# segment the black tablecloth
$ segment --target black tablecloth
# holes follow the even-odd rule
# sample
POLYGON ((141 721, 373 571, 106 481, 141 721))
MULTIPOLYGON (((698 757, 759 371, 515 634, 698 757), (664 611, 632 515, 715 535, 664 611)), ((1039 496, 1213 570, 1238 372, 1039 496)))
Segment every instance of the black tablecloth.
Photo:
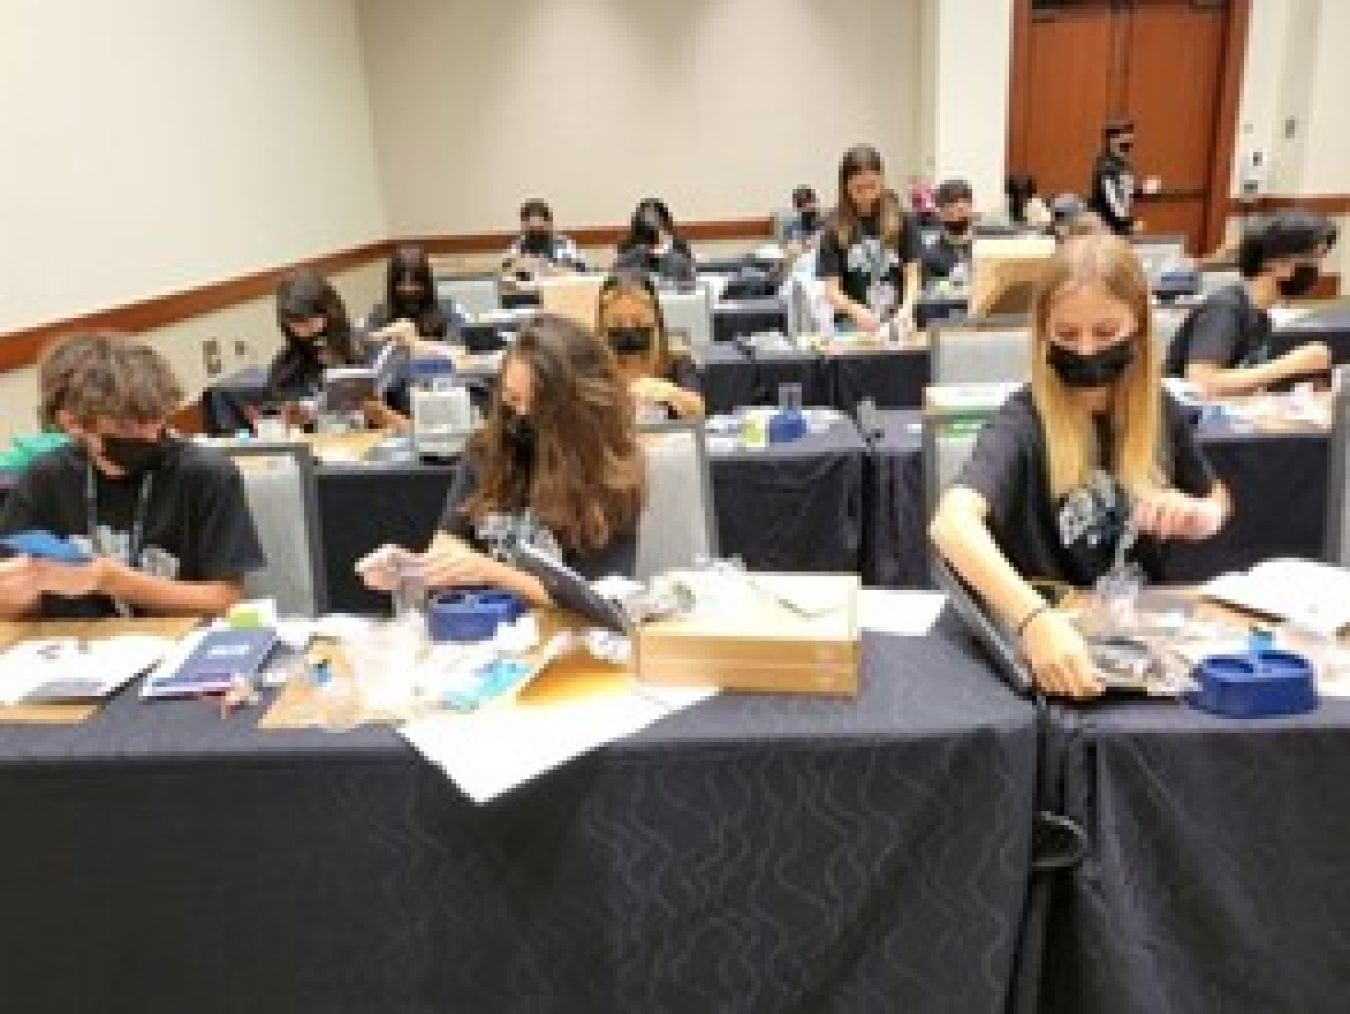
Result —
POLYGON ((893 409, 922 407, 924 389, 930 382, 929 352, 926 347, 899 347, 901 348, 830 352, 826 357, 825 366, 830 379, 830 393, 828 403, 851 414, 860 400, 870 398, 878 408, 893 409))
POLYGON ((752 570, 858 572, 863 538, 865 446, 851 422, 843 420, 824 433, 810 433, 797 441, 760 450, 713 454, 711 465, 721 553, 726 557, 739 556, 752 570))
POLYGON ((786 304, 778 297, 719 301, 712 309, 713 342, 727 342, 736 338, 764 332, 788 333, 788 318, 786 304))
POLYGON ((729 344, 710 348, 702 355, 701 374, 707 411, 711 414, 730 412, 741 406, 778 404, 779 384, 797 383, 802 385, 803 404, 807 406, 832 406, 833 386, 823 357, 812 351, 758 351, 729 344))
POLYGON ((921 413, 917 410, 890 410, 877 413, 884 432, 872 442, 866 490, 863 574, 866 584, 896 588, 926 588, 932 584, 929 566, 924 507, 924 473, 922 455, 921 413))
POLYGON ((1025 889, 1035 757, 1032 709, 1008 694, 954 639, 866 639, 862 694, 856 701, 725 695, 568 765, 492 804, 477 808, 389 731, 257 733, 247 712, 223 721, 201 702, 140 705, 124 695, 83 727, 5 726, 0 741, 0 805, 7 817, 0 841, 0 973, 6 1010, 18 1012, 360 1012, 636 1011, 985 1012, 1001 1009, 1025 889))
POLYGON ((266 397, 267 368, 262 367, 246 367, 203 388, 200 400, 204 430, 210 435, 233 435, 241 431, 251 432, 249 410, 262 404, 266 397))
POLYGON ((1063 745, 1063 808, 1086 828, 1090 847, 1086 860, 1051 885, 1047 965, 1042 969, 1040 1011, 1049 1014, 1136 1014, 1140 1012, 1334 1014, 1345 1010, 1350 968, 1350 809, 1342 804, 1350 774, 1350 703, 1326 700, 1319 711, 1296 719, 1220 720, 1174 703, 1134 701, 1056 712, 1053 727, 1063 745))

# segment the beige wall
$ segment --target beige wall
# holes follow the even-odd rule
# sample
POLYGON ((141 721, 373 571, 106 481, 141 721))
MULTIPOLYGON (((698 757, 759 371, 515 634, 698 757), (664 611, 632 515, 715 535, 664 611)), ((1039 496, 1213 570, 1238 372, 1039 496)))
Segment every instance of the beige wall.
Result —
POLYGON ((935 182, 961 176, 973 185, 978 209, 990 215, 1003 212, 1011 57, 1012 0, 922 0, 920 42, 921 83, 919 109, 921 143, 926 174, 935 182))
POLYGON ((387 229, 377 175, 354 0, 5 0, 0 11, 0 120, 4 154, 0 172, 0 333, 260 269, 382 238, 387 229))
MULTIPOLYGON (((1250 24, 1240 104, 1233 194, 1237 193, 1243 159, 1253 150, 1263 152, 1267 166, 1263 192, 1281 195, 1325 195, 1350 193, 1350 136, 1344 98, 1350 93, 1350 61, 1345 58, 1344 43, 1350 36, 1350 4, 1344 0, 1254 0, 1250 24)), ((1350 242, 1341 241, 1328 260, 1328 269, 1350 280, 1350 242)), ((1338 221, 1344 238, 1350 217, 1338 221)))
POLYGON ((561 226, 624 221, 638 199, 649 194, 664 195, 678 219, 714 219, 761 214, 786 204, 793 184, 809 181, 828 194, 843 150, 861 140, 879 145, 897 183, 918 165, 918 0, 509 0, 358 0, 380 162, 391 226, 396 233, 437 233, 513 229, 521 198, 538 195, 550 198, 561 226))

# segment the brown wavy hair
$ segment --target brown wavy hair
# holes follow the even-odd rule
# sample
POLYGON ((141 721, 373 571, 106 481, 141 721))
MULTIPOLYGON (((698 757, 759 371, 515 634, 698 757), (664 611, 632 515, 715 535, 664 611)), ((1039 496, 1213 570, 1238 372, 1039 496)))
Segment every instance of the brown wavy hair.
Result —
POLYGON ((476 478, 476 489, 462 509, 471 518, 528 507, 538 521, 550 529, 566 550, 589 550, 605 546, 617 535, 635 530, 644 498, 644 465, 636 430, 634 405, 609 348, 581 325, 558 315, 538 314, 523 327, 503 362, 520 361, 532 371, 532 405, 528 414, 536 433, 532 469, 521 466, 503 432, 512 410, 503 404, 499 382, 487 423, 471 440, 466 451, 476 478))
POLYGON ((154 348, 137 338, 112 332, 95 332, 68 336, 49 349, 39 365, 39 418, 45 427, 56 427, 58 411, 67 411, 85 426, 100 418, 149 422, 166 419, 183 403, 184 391, 168 363, 154 348))
MULTIPOLYGON (((873 172, 884 175, 884 163, 878 150, 871 145, 861 144, 849 149, 842 157, 838 173, 838 197, 831 226, 841 247, 847 248, 861 232, 862 211, 855 207, 848 191, 848 184, 854 177, 866 172, 873 172)), ((879 199, 878 207, 881 238, 884 247, 894 250, 898 248, 903 219, 903 210, 893 192, 886 188, 879 199)))

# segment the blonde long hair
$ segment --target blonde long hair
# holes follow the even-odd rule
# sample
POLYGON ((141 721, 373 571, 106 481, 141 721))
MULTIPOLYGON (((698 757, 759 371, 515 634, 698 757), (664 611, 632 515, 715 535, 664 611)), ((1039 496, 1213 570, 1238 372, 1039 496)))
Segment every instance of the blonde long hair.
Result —
POLYGON ((1097 464, 1097 437, 1090 415, 1074 402, 1073 394, 1046 361, 1050 343, 1049 317, 1056 301, 1068 289, 1081 286, 1097 286, 1130 309, 1136 320, 1134 359, 1113 386, 1111 406, 1114 475, 1132 497, 1157 487, 1162 481, 1160 454, 1161 406, 1160 356, 1155 337, 1149 287, 1142 266, 1128 243, 1113 235, 1074 237, 1059 248, 1048 265, 1033 306, 1031 383, 1033 399, 1045 437, 1051 498, 1057 500, 1087 483, 1097 464))

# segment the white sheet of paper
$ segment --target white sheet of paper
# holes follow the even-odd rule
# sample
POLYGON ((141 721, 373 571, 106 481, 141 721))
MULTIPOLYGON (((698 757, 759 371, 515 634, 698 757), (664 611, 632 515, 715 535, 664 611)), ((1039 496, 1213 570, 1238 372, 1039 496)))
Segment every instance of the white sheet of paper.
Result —
POLYGON ((1272 307, 1269 311, 1273 326, 1276 330, 1286 327, 1302 318, 1312 311, 1308 308, 1272 307))
POLYGON ((1316 631, 1332 633, 1350 624, 1350 571, 1340 567, 1315 561, 1285 558, 1278 558, 1259 563, 1246 572, 1222 574, 1203 585, 1200 591, 1206 596, 1258 612, 1285 618, 1316 631))
POLYGON ((942 592, 917 590, 903 590, 863 588, 858 598, 858 625, 860 629, 880 633, 904 636, 921 636, 929 632, 946 602, 946 597, 942 592))
POLYGON ((544 705, 515 705, 487 708, 467 714, 440 714, 405 724, 398 730, 416 750, 437 766, 475 802, 484 803, 592 749, 634 733, 661 718, 714 695, 714 688, 674 692, 662 687, 659 695, 640 691, 544 705))
POLYGON ((143 634, 123 634, 105 638, 90 639, 82 642, 74 638, 46 638, 21 641, 0 655, 0 703, 11 705, 19 703, 39 687, 54 681, 94 681, 87 699, 105 696, 152 667, 168 652, 174 643, 171 639, 143 634))

